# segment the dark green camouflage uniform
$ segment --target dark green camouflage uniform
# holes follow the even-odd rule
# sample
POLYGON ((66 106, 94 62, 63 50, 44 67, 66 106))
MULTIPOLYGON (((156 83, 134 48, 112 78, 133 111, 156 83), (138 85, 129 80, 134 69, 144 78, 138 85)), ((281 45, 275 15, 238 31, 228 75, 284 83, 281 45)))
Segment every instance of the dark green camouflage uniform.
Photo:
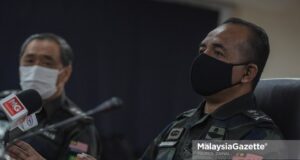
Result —
POLYGON ((220 107, 214 112, 210 114, 205 114, 204 111, 205 102, 201 103, 200 107, 187 111, 179 116, 168 126, 155 139, 153 143, 149 145, 141 159, 144 160, 173 160, 192 159, 192 140, 275 140, 282 139, 281 133, 271 119, 257 107, 253 93, 249 93, 234 100, 220 107))

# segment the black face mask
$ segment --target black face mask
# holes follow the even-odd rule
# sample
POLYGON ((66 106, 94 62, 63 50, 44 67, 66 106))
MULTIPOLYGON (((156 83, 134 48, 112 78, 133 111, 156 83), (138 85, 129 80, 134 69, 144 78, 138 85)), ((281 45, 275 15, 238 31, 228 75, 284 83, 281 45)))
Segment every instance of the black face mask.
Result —
POLYGON ((191 72, 191 81, 193 89, 199 94, 203 96, 208 96, 218 92, 222 90, 233 86, 242 83, 240 82, 239 82, 232 84, 232 72, 233 66, 245 65, 250 63, 235 64, 231 64, 221 61, 202 53, 195 59, 192 65, 191 72))

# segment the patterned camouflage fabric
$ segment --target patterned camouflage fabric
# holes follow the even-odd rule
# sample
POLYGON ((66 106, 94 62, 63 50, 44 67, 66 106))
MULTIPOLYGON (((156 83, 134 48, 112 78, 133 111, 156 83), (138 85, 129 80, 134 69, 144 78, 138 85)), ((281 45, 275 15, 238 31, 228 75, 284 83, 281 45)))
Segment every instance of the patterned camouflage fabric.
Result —
POLYGON ((149 145, 141 159, 144 160, 183 160, 192 159, 192 140, 275 140, 282 139, 282 135, 277 127, 270 118, 257 107, 253 93, 248 93, 220 107, 212 113, 208 114, 204 114, 204 107, 205 101, 201 103, 199 107, 192 109, 181 114, 156 137, 153 143, 149 145))

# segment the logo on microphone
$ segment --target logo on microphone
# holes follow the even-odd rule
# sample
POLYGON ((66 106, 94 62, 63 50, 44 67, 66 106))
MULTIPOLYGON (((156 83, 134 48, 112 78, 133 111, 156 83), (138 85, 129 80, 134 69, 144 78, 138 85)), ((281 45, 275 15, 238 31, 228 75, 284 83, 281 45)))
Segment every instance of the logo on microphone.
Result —
POLYGON ((25 108, 22 103, 21 103, 17 97, 13 97, 7 101, 3 103, 3 105, 10 115, 13 116, 25 109, 25 108))
POLYGON ((28 126, 29 126, 33 125, 33 121, 34 121, 32 117, 30 116, 28 116, 26 120, 28 126))
POLYGON ((19 129, 23 131, 24 132, 32 128, 37 126, 38 124, 38 123, 35 113, 32 114, 26 117, 22 123, 18 125, 19 129))

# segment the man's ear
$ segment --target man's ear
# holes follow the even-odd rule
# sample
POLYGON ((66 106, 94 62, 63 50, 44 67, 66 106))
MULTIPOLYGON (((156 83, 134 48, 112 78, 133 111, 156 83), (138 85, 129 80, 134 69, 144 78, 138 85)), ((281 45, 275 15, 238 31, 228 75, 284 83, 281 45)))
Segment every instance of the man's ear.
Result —
POLYGON ((252 82, 255 78, 258 72, 258 68, 256 64, 248 64, 246 67, 248 68, 246 69, 243 77, 242 80, 243 83, 247 83, 252 82))

